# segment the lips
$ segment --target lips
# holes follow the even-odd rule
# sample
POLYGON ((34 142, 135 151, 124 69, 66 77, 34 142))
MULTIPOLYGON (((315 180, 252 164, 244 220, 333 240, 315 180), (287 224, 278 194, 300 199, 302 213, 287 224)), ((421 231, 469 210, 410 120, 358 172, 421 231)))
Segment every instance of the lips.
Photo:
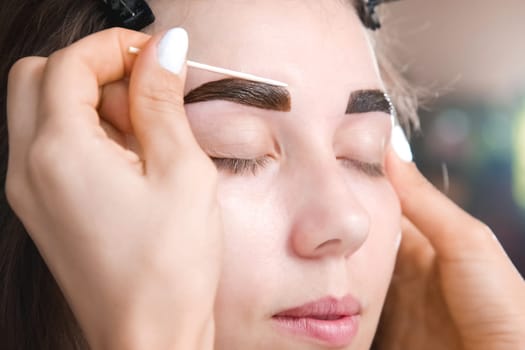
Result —
POLYGON ((334 347, 338 347, 347 346, 351 343, 357 332, 361 308, 359 302, 355 300, 352 296, 348 295, 341 299, 337 299, 332 297, 328 297, 280 312, 274 315, 273 319, 280 330, 284 331, 295 336, 308 339, 327 346, 334 347))

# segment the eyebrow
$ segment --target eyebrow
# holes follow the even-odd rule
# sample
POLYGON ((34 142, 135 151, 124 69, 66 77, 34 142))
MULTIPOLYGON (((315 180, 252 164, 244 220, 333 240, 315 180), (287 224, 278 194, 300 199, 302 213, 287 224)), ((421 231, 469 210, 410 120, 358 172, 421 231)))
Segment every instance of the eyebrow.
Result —
MULTIPOLYGON (((209 82, 202 85, 189 91, 184 98, 184 103, 187 104, 217 100, 224 100, 261 109, 280 111, 291 111, 291 99, 290 94, 286 88, 242 79, 229 78, 209 82)), ((393 106, 384 91, 377 89, 355 90, 350 94, 345 114, 355 114, 371 112, 383 112, 388 114, 392 114, 393 106)))
POLYGON ((385 92, 377 89, 372 89, 368 90, 357 90, 351 93, 349 99, 346 111, 346 114, 354 114, 372 112, 383 112, 389 114, 391 114, 393 110, 393 106, 390 101, 385 92))
POLYGON ((282 111, 291 111, 291 99, 289 91, 285 88, 264 83, 251 81, 242 79, 229 78, 220 80, 208 82, 188 92, 184 98, 184 103, 188 104, 216 100, 223 100, 267 110, 282 111))

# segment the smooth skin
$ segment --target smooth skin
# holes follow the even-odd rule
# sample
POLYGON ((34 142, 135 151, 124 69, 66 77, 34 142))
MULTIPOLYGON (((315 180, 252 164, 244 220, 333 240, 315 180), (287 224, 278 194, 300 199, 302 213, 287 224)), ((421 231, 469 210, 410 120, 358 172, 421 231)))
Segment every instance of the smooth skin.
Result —
POLYGON ((8 99, 10 154, 6 188, 8 199, 28 230, 70 304, 92 349, 210 349, 213 342, 213 306, 219 275, 222 249, 221 226, 216 197, 217 170, 195 141, 185 114, 181 96, 184 84, 184 71, 180 77, 160 67, 156 58, 157 37, 152 39, 146 34, 118 29, 111 29, 86 38, 46 58, 29 57, 18 61, 10 72, 8 99), (98 112, 105 100, 113 100, 119 88, 110 85, 130 74, 130 102, 128 127, 132 126, 142 148, 143 158, 119 146, 102 131, 98 112), (145 46, 144 53, 136 60, 125 52, 129 46, 145 46))
POLYGON ((462 210, 434 187, 418 170, 414 163, 404 163, 391 151, 387 160, 387 172, 400 198, 403 211, 403 238, 390 290, 383 314, 379 349, 478 349, 525 349, 525 283, 489 227, 462 210))
MULTIPOLYGON (((313 350, 333 348, 334 344, 315 337, 302 336, 281 327, 273 316, 285 310, 327 297, 340 299, 351 294, 361 305, 358 333, 343 348, 347 350, 368 349, 373 339, 394 267, 400 233, 401 211, 397 195, 385 175, 373 176, 351 161, 359 161, 382 170, 392 127, 391 116, 384 112, 346 114, 350 93, 360 89, 384 89, 370 41, 363 26, 350 2, 307 0, 296 1, 264 0, 254 5, 252 1, 223 1, 162 0, 151 2, 154 12, 160 14, 149 31, 160 31, 180 25, 188 31, 191 43, 189 57, 193 60, 287 82, 291 100, 291 111, 267 111, 226 101, 214 101, 186 104, 186 112, 196 138, 203 149, 211 156, 255 159, 265 157, 267 165, 258 168, 256 176, 250 173, 235 175, 223 168, 219 171, 218 196, 224 228, 224 246, 222 270, 215 305, 216 332, 215 350, 313 350)), ((189 68, 185 87, 187 91, 224 76, 189 68)))
MULTIPOLYGON (((47 58, 25 58, 14 66, 9 76, 8 110, 11 153, 6 188, 10 203, 23 221, 70 303, 93 349, 213 349, 213 304, 220 274, 221 222, 216 202, 216 170, 194 139, 181 102, 184 78, 172 74, 157 66, 155 49, 158 38, 119 29, 113 29, 92 35, 47 58), (119 94, 119 85, 110 85, 130 73, 130 121, 110 120, 122 132, 132 124, 143 152, 142 158, 119 147, 100 128, 100 118, 119 118, 104 114, 103 100, 113 100, 107 94, 119 94), (136 61, 125 53, 128 46, 145 47, 136 61)), ((445 308, 449 327, 414 329, 412 323, 407 326, 428 345, 452 331, 465 349, 519 349, 523 344, 525 286, 523 280, 486 227, 462 211, 428 184, 413 165, 400 162, 392 152, 388 155, 387 172, 400 199, 404 214, 414 225, 406 225, 392 290, 409 290, 413 281, 421 281, 415 291, 423 292, 421 302, 411 307, 392 298, 385 314, 385 341, 407 349, 419 339, 406 335, 401 322, 406 315, 431 315, 445 308), (427 302, 425 291, 436 286, 440 290, 434 303, 427 302), (434 266, 439 268, 439 276, 432 275, 434 266)))

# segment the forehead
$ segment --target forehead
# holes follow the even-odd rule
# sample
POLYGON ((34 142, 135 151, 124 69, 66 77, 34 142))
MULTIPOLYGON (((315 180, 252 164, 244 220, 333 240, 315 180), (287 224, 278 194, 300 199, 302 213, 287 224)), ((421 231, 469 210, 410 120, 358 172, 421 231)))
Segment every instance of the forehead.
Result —
POLYGON ((259 75, 306 87, 324 85, 344 85, 347 94, 352 89, 378 87, 379 78, 375 59, 368 36, 352 6, 345 0, 267 0, 263 1, 243 0, 158 0, 151 3, 157 19, 149 31, 156 32, 176 26, 182 26, 188 31, 190 38, 189 58, 193 60, 259 75))

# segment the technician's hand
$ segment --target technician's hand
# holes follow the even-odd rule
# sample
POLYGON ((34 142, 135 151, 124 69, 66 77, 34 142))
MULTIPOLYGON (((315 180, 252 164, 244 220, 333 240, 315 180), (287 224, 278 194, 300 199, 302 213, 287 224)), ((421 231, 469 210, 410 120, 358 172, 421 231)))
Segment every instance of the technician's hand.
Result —
POLYGON ((463 211, 437 190, 421 175, 414 164, 402 162, 391 150, 387 163, 387 172, 400 198, 403 212, 405 216, 403 224, 403 238, 393 279, 379 330, 380 349, 421 349, 518 350, 525 349, 525 283, 520 275, 488 227, 463 211))
POLYGON ((216 201, 216 168, 194 139, 183 106, 187 37, 184 31, 176 30, 161 38, 121 29, 111 29, 90 36, 46 58, 30 57, 18 61, 10 72, 8 91, 8 114, 10 154, 6 190, 11 205, 24 224, 63 291, 87 338, 92 349, 211 349, 213 344, 213 305, 219 276, 222 237, 219 211, 216 201), (127 133, 135 134, 141 152, 134 152, 124 147, 127 133), (129 46, 143 47, 142 53, 136 58, 127 52, 129 46))

